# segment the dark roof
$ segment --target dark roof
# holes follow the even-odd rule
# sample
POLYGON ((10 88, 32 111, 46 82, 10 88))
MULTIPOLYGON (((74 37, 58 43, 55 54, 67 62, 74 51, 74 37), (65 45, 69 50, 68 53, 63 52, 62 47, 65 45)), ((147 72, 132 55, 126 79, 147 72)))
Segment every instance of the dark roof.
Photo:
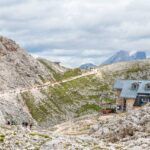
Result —
POLYGON ((124 98, 135 98, 138 96, 136 95, 142 93, 145 94, 150 94, 150 90, 148 89, 146 89, 146 85, 149 84, 150 84, 150 80, 116 80, 114 85, 114 89, 119 89, 121 90, 121 94, 120 96, 124 98), (133 84, 137 83, 139 85, 137 89, 133 89, 132 86, 133 84))

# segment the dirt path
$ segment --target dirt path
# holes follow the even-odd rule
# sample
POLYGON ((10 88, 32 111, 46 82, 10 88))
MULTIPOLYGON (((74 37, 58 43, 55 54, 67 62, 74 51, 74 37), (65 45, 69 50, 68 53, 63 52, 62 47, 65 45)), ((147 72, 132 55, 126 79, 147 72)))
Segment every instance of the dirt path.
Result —
POLYGON ((35 89, 40 89, 44 87, 51 86, 59 85, 59 84, 71 81, 84 77, 98 73, 97 72, 96 68, 95 70, 85 73, 81 75, 77 76, 62 80, 63 81, 55 82, 56 83, 47 82, 42 85, 34 86, 31 88, 17 88, 13 90, 11 90, 4 92, 0 92, 0 97, 4 97, 8 95, 9 94, 19 94, 20 93, 29 91, 35 89))

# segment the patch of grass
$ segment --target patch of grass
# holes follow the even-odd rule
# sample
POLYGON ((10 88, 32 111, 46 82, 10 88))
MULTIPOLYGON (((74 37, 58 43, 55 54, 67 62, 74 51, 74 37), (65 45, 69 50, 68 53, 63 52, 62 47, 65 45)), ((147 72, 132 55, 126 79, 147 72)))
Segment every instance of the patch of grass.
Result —
POLYGON ((128 74, 135 73, 143 70, 138 64, 130 68, 125 72, 128 74))
POLYGON ((40 122, 44 120, 47 116, 47 112, 43 106, 44 105, 40 103, 38 104, 39 105, 35 104, 35 100, 34 97, 31 92, 23 92, 25 93, 21 93, 21 95, 30 112, 32 116, 36 121, 40 122))
POLYGON ((80 114, 89 110, 91 110, 98 111, 102 109, 101 107, 95 104, 85 104, 84 106, 83 104, 79 110, 77 110, 77 114, 80 114))
POLYGON ((4 142, 5 136, 6 135, 0 134, 0 142, 4 142))
POLYGON ((75 69, 70 69, 65 72, 64 73, 62 77, 64 79, 66 79, 72 77, 77 76, 82 74, 81 69, 77 68, 75 69))
POLYGON ((48 135, 39 133, 33 132, 29 134, 32 136, 38 136, 46 138, 50 138, 48 135))
POLYGON ((104 101, 110 103, 108 102, 113 102, 115 101, 111 98, 103 98, 104 101))
POLYGON ((18 145, 21 143, 18 141, 16 141, 15 144, 18 145))
POLYGON ((102 92, 105 91, 109 91, 110 90, 109 85, 105 83, 105 85, 103 82, 103 84, 99 86, 98 90, 102 92))
POLYGON ((90 99, 97 100, 95 99, 100 99, 100 95, 89 95, 88 98, 90 99))
POLYGON ((61 100, 62 103, 72 103, 73 102, 71 98, 71 96, 68 92, 67 94, 68 90, 69 89, 66 89, 62 86, 57 86, 53 88, 50 87, 49 90, 50 94, 52 95, 53 99, 57 99, 56 98, 61 100))

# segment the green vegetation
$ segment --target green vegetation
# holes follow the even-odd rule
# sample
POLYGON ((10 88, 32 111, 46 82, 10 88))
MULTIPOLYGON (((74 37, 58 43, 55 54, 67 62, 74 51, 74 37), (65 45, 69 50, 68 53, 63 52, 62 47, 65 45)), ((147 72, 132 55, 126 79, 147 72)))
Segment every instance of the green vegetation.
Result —
MULTIPOLYGON (((21 94, 23 99, 29 110, 32 116, 37 122, 41 123, 47 120, 47 119, 60 118, 61 121, 62 115, 65 116, 68 112, 76 114, 80 114, 83 112, 90 110, 96 111, 100 109, 100 107, 95 104, 93 103, 96 103, 100 100, 100 96, 99 92, 108 90, 109 89, 109 85, 103 82, 93 75, 88 75, 90 76, 83 77, 57 85, 53 86, 55 87, 50 86, 46 89, 42 89, 40 92, 45 96, 42 100, 38 101, 35 100, 34 95, 30 92, 25 92, 21 94), (78 109, 77 105, 79 107, 81 102, 82 103, 82 107, 78 109), (93 104, 89 104, 89 102, 91 103, 92 102, 93 104)), ((105 101, 109 101, 108 99, 105 101)))
POLYGON ((109 103, 110 101, 110 103, 115 101, 111 98, 105 98, 103 99, 104 101, 109 103))
POLYGON ((4 142, 5 136, 6 135, 0 134, 0 142, 4 142))
POLYGON ((56 80, 57 81, 61 81, 68 78, 76 76, 83 74, 82 73, 81 69, 78 68, 74 69, 69 69, 65 72, 64 73, 60 73, 56 71, 45 61, 41 59, 38 60, 50 71, 51 74, 52 72, 53 76, 56 80))
POLYGON ((103 83, 103 84, 99 86, 98 90, 103 92, 106 91, 110 90, 109 85, 107 83, 103 83))
POLYGON ((23 92, 25 93, 21 93, 21 95, 30 112, 32 116, 35 120, 39 122, 43 121, 46 117, 47 116, 47 112, 44 106, 42 105, 44 104, 39 103, 38 105, 34 103, 36 102, 35 101, 34 97, 31 92, 23 92))
POLYGON ((135 65, 132 67, 128 69, 127 69, 126 73, 129 74, 139 72, 140 71, 141 73, 143 69, 139 66, 141 65, 136 64, 138 65, 135 65))
POLYGON ((49 136, 45 134, 37 133, 33 132, 29 134, 32 136, 38 136, 46 138, 49 138, 49 136))
POLYGON ((66 79, 72 77, 77 76, 82 74, 81 69, 77 68, 75 69, 70 69, 65 72, 64 73, 62 76, 63 79, 66 79))
POLYGON ((100 95, 89 95, 88 98, 92 100, 92 99, 95 100, 100 99, 100 95))
POLYGON ((89 89, 93 89, 97 90, 98 88, 98 90, 102 88, 106 90, 109 88, 107 87, 108 88, 104 87, 100 87, 104 85, 103 84, 98 78, 93 75, 89 75, 89 76, 79 78, 75 80, 74 80, 64 83, 61 84, 62 86, 68 88, 79 89, 83 90, 84 89, 88 90, 89 89))
POLYGON ((95 104, 87 104, 89 103, 86 104, 81 106, 79 110, 77 110, 77 114, 80 114, 89 110, 92 110, 97 111, 101 110, 101 107, 95 104))
MULTIPOLYGON (((80 116, 89 111, 97 111, 103 108, 99 106, 98 105, 100 100, 102 102, 113 103, 115 99, 109 98, 113 96, 114 92, 112 90, 112 86, 115 78, 116 79, 120 78, 127 79, 132 79, 138 77, 139 72, 140 74, 141 79, 145 78, 146 80, 147 76, 146 72, 150 67, 149 65, 136 64, 136 63, 131 65, 125 69, 126 67, 124 69, 116 71, 109 71, 105 70, 101 72, 102 76, 102 78, 97 77, 99 76, 91 75, 66 82, 61 83, 54 86, 50 86, 46 89, 42 89, 41 92, 43 95, 43 100, 42 98, 37 102, 31 92, 26 92, 22 93, 22 96, 30 112, 33 117, 37 122, 42 123, 45 121, 50 120, 60 121, 65 120, 66 116, 70 113, 74 116, 80 116), (142 73, 143 73, 143 77, 141 77, 142 73)), ((52 73, 55 81, 59 81, 71 78, 82 74, 81 70, 79 69, 70 69, 63 73, 58 72, 52 68, 54 67, 52 65, 47 62, 43 60, 39 60, 49 69, 51 75, 52 73)), ((41 81, 45 82, 44 78, 40 75, 41 81)))
POLYGON ((15 144, 18 145, 21 143, 18 141, 16 141, 15 144))

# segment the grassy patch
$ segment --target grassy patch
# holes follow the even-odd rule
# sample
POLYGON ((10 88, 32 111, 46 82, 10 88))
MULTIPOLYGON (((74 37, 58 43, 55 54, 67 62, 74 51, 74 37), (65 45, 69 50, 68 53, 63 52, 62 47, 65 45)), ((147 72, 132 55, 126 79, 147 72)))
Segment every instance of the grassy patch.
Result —
POLYGON ((88 98, 94 100, 100 99, 100 95, 89 95, 88 98))
POLYGON ((38 133, 34 132, 30 133, 31 136, 38 136, 46 138, 49 138, 49 136, 45 134, 38 133))
POLYGON ((35 104, 35 100, 34 97, 31 92, 23 92, 25 93, 21 93, 21 95, 30 112, 32 116, 36 121, 40 122, 44 120, 47 116, 48 111, 47 111, 43 105, 43 103, 35 104))
POLYGON ((0 142, 4 142, 5 136, 6 135, 0 134, 0 142))
POLYGON ((99 111, 101 108, 101 107, 95 104, 84 104, 86 105, 82 105, 78 111, 77 109, 77 114, 80 114, 89 110, 99 111))
POLYGON ((81 69, 77 68, 75 69, 70 69, 65 72, 64 73, 62 77, 64 79, 66 79, 72 77, 77 76, 82 74, 81 69))
POLYGON ((136 64, 138 65, 135 65, 127 70, 126 73, 128 74, 135 73, 141 71, 142 73, 143 69, 143 68, 139 66, 141 65, 136 64))
POLYGON ((110 102, 114 102, 115 101, 111 98, 103 98, 104 101, 110 103, 110 102))

